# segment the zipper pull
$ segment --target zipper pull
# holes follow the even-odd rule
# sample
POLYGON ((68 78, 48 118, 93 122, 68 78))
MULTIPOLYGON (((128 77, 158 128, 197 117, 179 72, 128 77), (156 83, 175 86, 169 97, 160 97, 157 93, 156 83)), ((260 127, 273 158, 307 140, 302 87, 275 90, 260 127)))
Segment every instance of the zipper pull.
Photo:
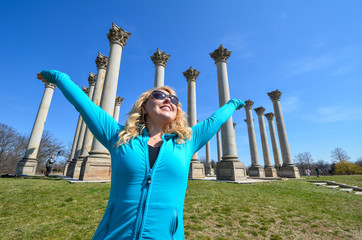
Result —
POLYGON ((152 182, 151 181, 152 170, 150 169, 147 175, 147 183, 148 185, 152 182))

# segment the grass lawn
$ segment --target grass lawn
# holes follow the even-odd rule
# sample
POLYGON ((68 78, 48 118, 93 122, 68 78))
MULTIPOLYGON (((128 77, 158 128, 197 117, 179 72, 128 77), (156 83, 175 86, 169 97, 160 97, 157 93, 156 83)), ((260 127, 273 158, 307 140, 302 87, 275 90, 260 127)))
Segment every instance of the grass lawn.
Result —
MULTIPOLYGON (((303 179, 243 185, 208 181, 189 181, 184 210, 185 239, 362 239, 362 196, 322 187, 317 187, 303 179)), ((0 179, 0 239, 90 239, 103 215, 108 199, 110 183, 86 183, 70 184, 62 179, 50 178, 48 179, 0 179)), ((319 180, 331 180, 348 184, 362 186, 362 175, 358 176, 339 176, 323 177, 319 180)), ((310 179, 315 181, 315 176, 310 179)))

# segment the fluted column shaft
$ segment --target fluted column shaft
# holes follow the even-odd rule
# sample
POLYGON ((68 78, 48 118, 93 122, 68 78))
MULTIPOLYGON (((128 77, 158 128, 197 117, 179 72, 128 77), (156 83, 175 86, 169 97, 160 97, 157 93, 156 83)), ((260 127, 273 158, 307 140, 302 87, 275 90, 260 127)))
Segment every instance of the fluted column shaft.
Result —
MULTIPOLYGON (((99 106, 102 94, 105 77, 107 65, 108 63, 108 57, 105 56, 100 53, 98 53, 98 55, 95 61, 97 66, 97 74, 95 79, 94 82, 90 79, 89 80, 90 86, 93 85, 94 89, 92 95, 90 95, 93 103, 99 106)), ((89 129, 90 128, 87 128, 85 133, 81 152, 80 156, 82 156, 82 158, 86 157, 91 149, 93 138, 93 136, 89 129)))
POLYGON ((252 110, 251 110, 254 103, 250 100, 246 100, 248 101, 245 101, 245 106, 244 106, 246 113, 246 120, 248 132, 249 141, 250 153, 251 157, 252 167, 256 167, 260 166, 257 148, 255 132, 254 124, 254 120, 252 114, 252 110))
POLYGON ((253 109, 256 111, 256 112, 258 116, 260 132, 260 137, 261 137, 263 153, 264 163, 264 168, 271 167, 272 167, 270 156, 270 154, 267 137, 266 132, 265 124, 264 119, 264 115, 265 108, 261 107, 253 109))
MULTIPOLYGON (((81 125, 78 139, 77 144, 76 150, 74 156, 73 161, 76 161, 81 154, 82 148, 87 127, 84 121, 82 121, 81 125)), ((88 95, 89 98, 89 88, 83 87, 83 91, 88 95)))
MULTIPOLYGON (((222 145, 223 155, 222 159, 224 160, 237 158, 237 152, 235 134, 233 126, 233 121, 231 116, 227 121, 221 128, 222 145)), ((226 61, 220 61, 216 63, 217 69, 218 86, 219 96, 219 106, 221 107, 225 104, 230 100, 229 88, 227 72, 227 66, 226 61)))
POLYGON ((205 170, 205 174, 207 175, 211 175, 211 159, 210 146, 210 142, 207 142, 206 146, 205 144, 206 157, 205 170))
POLYGON ((290 151, 289 144, 288 140, 285 126, 280 103, 280 98, 282 93, 278 90, 268 93, 268 94, 272 101, 275 115, 276 122, 278 133, 281 150, 283 162, 283 165, 294 165, 292 159, 290 151))
POLYGON ((220 130, 218 130, 217 135, 217 150, 218 162, 220 162, 222 157, 222 152, 221 141, 220 130))
POLYGON ((37 114, 32 130, 29 140, 28 145, 23 158, 17 165, 16 174, 19 175, 35 175, 36 171, 37 163, 37 156, 42 136, 44 128, 45 123, 51 102, 52 98, 56 85, 49 83, 45 83, 45 89, 43 95, 37 114), (34 162, 32 164, 28 165, 26 162, 30 160, 34 162))
MULTIPOLYGON (((108 66, 105 78, 102 96, 101 98, 100 107, 106 112, 113 117, 114 106, 117 89, 120 65, 122 52, 123 48, 126 44, 127 40, 131 34, 125 31, 114 24, 113 24, 109 34, 107 35, 109 39, 110 43, 110 49, 108 66)), ((108 151, 98 140, 94 139, 91 152, 96 153, 104 154, 109 155, 108 151)))
POLYGON ((277 141, 276 133, 275 131, 274 122, 273 117, 274 119, 274 114, 272 113, 267 113, 265 115, 268 121, 270 134, 272 144, 274 161, 275 163, 275 167, 280 167, 282 166, 279 151, 279 147, 277 141))
MULTIPOLYGON (((190 127, 192 127, 197 124, 196 95, 196 80, 200 73, 200 72, 191 67, 187 70, 183 74, 187 80, 188 88, 188 103, 187 107, 188 113, 188 122, 190 127)), ((192 157, 192 161, 194 161, 198 162, 198 153, 195 153, 192 157)))
POLYGON ((124 99, 125 98, 117 97, 116 97, 114 109, 114 113, 113 118, 118 122, 119 120, 120 108, 124 99))

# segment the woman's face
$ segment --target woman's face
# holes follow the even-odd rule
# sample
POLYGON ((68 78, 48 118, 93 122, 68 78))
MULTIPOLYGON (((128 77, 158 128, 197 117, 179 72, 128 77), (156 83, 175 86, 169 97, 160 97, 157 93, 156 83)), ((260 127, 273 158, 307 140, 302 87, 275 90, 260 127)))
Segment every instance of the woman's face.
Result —
MULTIPOLYGON (((147 120, 147 122, 150 122, 158 124, 166 125, 171 122, 175 120, 177 112, 177 106, 172 103, 171 102, 169 98, 167 96, 165 99, 161 100, 156 99, 151 96, 146 103, 144 109, 147 120)), ((164 90, 158 90, 164 92, 166 95, 171 94, 164 90)))

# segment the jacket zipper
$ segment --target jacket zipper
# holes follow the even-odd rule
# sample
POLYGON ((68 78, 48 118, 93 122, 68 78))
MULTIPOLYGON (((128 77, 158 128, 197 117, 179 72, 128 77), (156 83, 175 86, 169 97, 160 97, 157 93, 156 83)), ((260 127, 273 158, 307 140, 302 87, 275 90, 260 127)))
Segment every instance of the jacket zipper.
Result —
MULTIPOLYGON (((143 228, 145 217, 144 219, 146 205, 148 197, 148 193, 150 184, 151 184, 152 176, 153 169, 155 169, 157 165, 157 161, 159 157, 164 144, 161 145, 158 155, 152 169, 150 169, 149 160, 148 146, 147 143, 148 139, 147 138, 145 142, 147 147, 146 156, 146 163, 147 167, 146 172, 146 184, 145 188, 142 193, 142 200, 140 212, 141 216, 139 214, 138 216, 136 226, 136 240, 142 239, 141 238, 141 233, 143 228)), ((162 138, 163 142, 165 141, 162 135, 162 138)))

